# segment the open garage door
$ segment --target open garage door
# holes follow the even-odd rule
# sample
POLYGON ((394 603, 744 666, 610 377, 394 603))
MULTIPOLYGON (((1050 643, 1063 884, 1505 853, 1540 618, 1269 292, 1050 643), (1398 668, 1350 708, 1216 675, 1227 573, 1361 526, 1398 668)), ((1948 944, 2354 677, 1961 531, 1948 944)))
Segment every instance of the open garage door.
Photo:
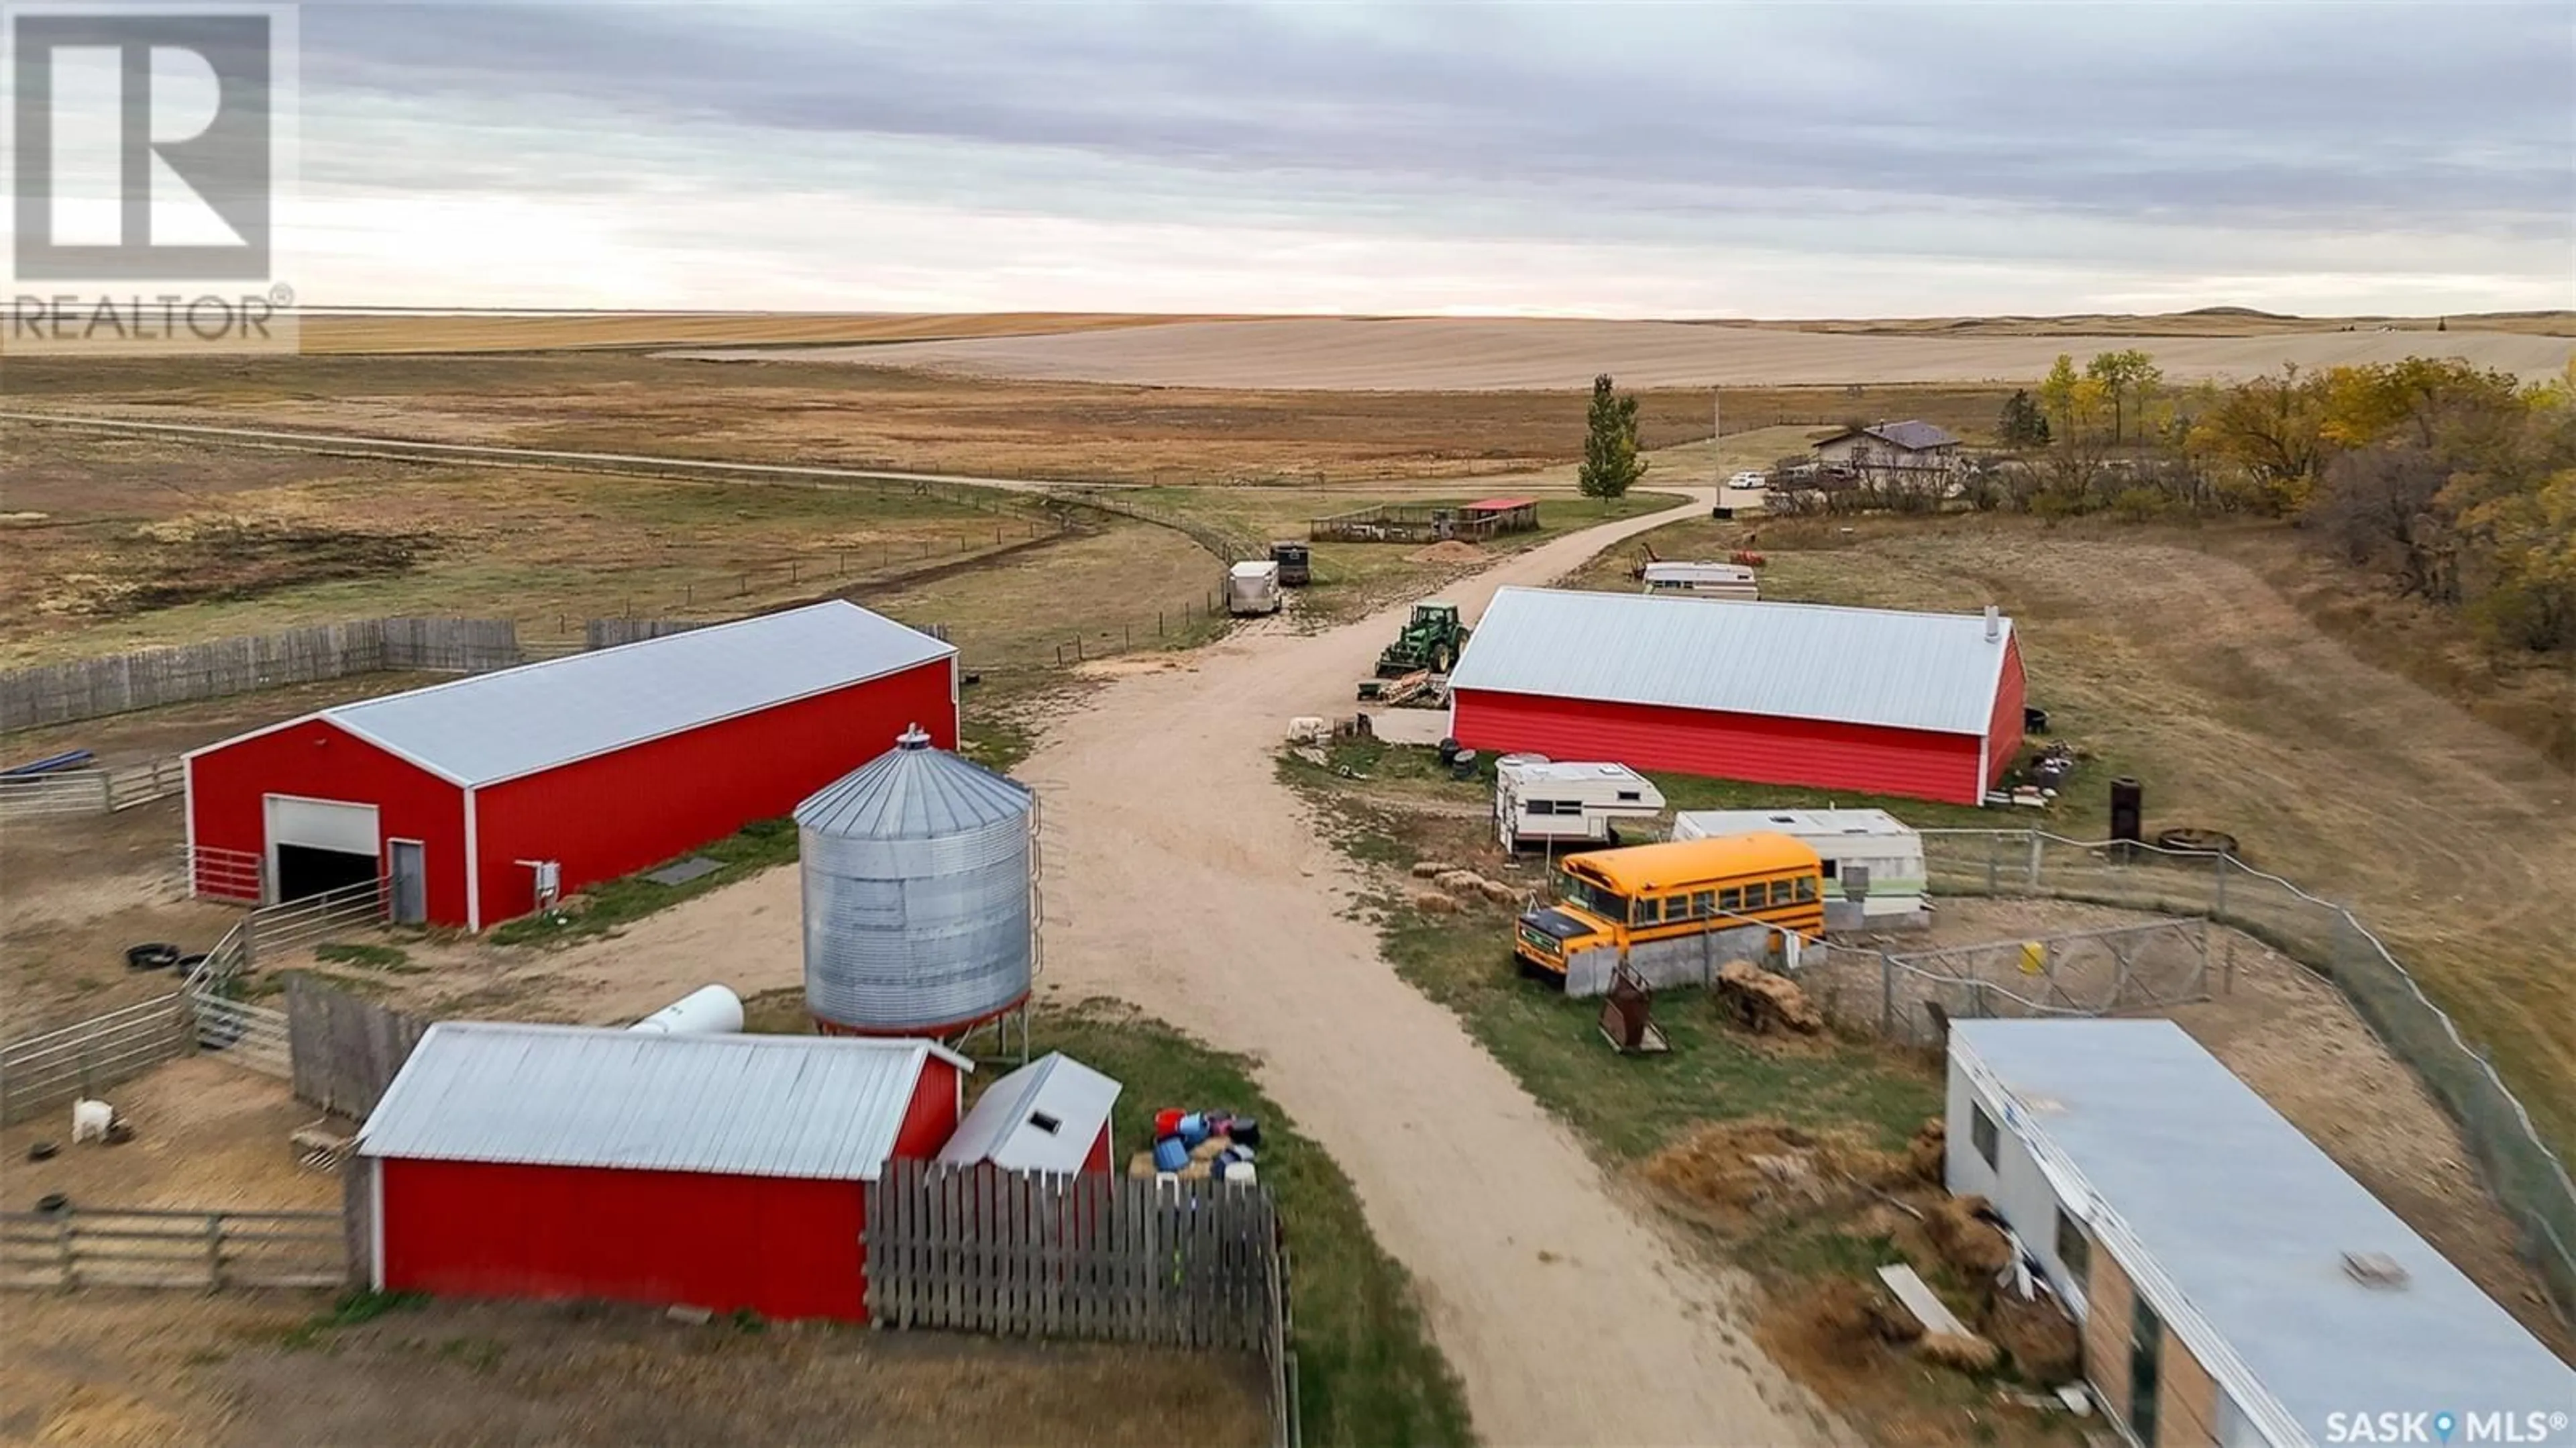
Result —
POLYGON ((376 806, 273 795, 265 797, 271 903, 280 903, 378 879, 380 871, 378 812, 376 806))

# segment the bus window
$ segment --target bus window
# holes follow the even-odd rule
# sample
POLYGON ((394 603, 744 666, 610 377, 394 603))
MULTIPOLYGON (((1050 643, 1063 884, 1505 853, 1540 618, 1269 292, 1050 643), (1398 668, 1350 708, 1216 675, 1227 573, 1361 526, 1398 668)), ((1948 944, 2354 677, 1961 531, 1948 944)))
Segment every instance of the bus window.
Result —
POLYGON ((1687 920, 1693 917, 1696 912, 1692 908, 1691 898, 1685 894, 1677 894, 1664 900, 1664 919, 1668 922, 1687 920))
POLYGON ((1698 891, 1692 897, 1693 915, 1705 918, 1713 915, 1716 910, 1716 893, 1712 891, 1698 891))
POLYGON ((1718 891, 1718 904, 1721 911, 1731 913, 1740 911, 1743 907, 1743 893, 1740 888, 1728 887, 1718 891))
POLYGON ((1818 897, 1818 889, 1816 877, 1802 876, 1795 880, 1796 898, 1799 903, 1813 903, 1818 897))
POLYGON ((1767 897, 1768 885, 1764 882, 1750 882, 1743 888, 1744 909, 1749 912, 1765 910, 1770 903, 1767 897))

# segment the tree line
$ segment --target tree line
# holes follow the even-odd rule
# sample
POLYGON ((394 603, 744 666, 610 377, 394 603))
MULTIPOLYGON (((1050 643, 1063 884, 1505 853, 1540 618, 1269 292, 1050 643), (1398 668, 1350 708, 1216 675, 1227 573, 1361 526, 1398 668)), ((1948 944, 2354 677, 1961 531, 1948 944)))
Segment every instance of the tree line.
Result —
POLYGON ((2522 650, 2576 652, 2576 360, 2563 377, 2537 387, 2457 359, 2426 358, 2312 371, 2293 366, 2246 382, 2168 386, 2148 353, 2131 350, 2100 354, 2081 367, 2062 355, 2036 391, 2017 391, 2004 405, 1996 427, 2005 452, 1965 468, 1960 494, 1970 506, 2056 516, 2103 513, 2134 519, 2240 516, 2290 519, 2351 564, 2383 576, 2401 593, 2468 611, 2495 643, 2522 650))

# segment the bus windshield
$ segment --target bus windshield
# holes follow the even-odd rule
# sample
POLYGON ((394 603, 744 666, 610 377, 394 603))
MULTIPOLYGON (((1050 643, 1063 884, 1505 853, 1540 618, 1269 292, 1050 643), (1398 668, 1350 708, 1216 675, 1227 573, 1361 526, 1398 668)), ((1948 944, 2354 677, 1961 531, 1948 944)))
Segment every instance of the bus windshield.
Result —
POLYGON ((1567 903, 1610 922, 1625 924, 1629 918, 1629 903, 1628 898, 1601 885, 1576 875, 1569 870, 1559 873, 1564 899, 1567 903))

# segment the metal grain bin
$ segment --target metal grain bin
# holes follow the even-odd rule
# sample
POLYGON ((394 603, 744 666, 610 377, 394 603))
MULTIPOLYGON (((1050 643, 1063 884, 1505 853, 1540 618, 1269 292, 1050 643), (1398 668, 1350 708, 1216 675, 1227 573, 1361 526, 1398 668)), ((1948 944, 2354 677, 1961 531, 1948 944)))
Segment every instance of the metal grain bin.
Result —
POLYGON ((810 797, 794 811, 800 838, 806 999, 818 1026, 827 1033, 946 1035, 1003 1015, 1027 999, 1033 972, 1033 848, 1036 797, 1025 787, 941 750, 916 725, 888 752, 810 797))

